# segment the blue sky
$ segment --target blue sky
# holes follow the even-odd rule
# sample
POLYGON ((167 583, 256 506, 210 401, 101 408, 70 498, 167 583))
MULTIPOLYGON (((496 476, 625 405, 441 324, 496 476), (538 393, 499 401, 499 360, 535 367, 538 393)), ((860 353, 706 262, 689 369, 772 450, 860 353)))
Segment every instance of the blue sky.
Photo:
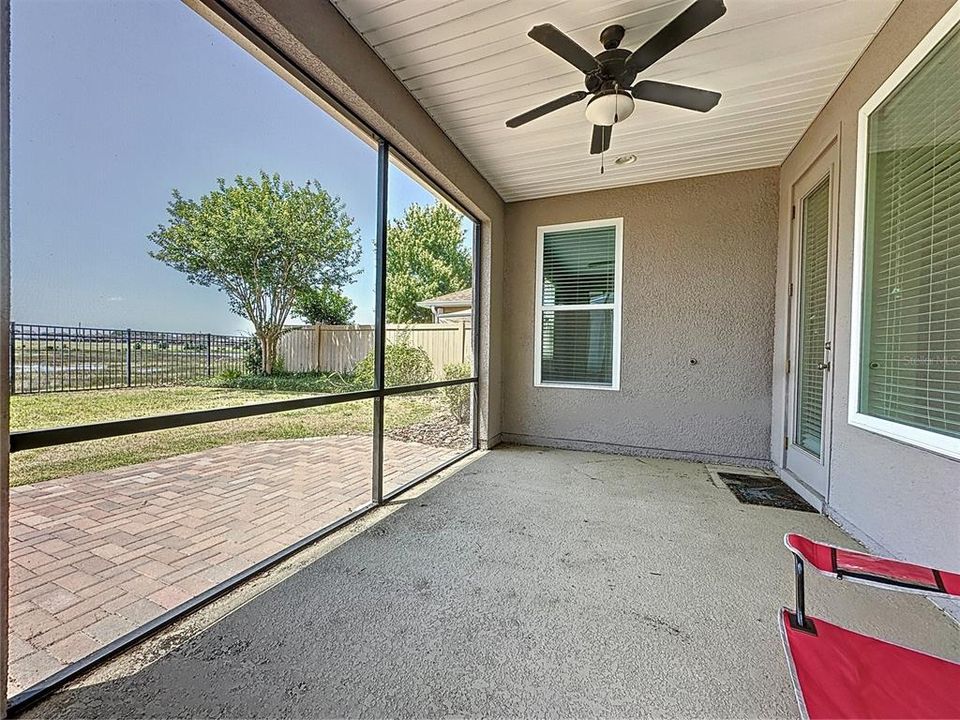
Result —
MULTIPOLYGON (((11 66, 12 260, 13 319, 19 322, 228 333, 249 330, 249 323, 230 312, 223 293, 191 285, 180 274, 149 257, 147 235, 166 218, 166 205, 173 187, 194 198, 214 187, 216 178, 257 174, 261 168, 300 183, 313 178, 344 201, 363 239, 362 276, 345 290, 357 306, 357 321, 372 322, 376 181, 376 152, 178 0, 12 0, 11 66)), ((411 202, 433 202, 431 194, 397 171, 391 174, 390 213, 395 217, 411 202)))

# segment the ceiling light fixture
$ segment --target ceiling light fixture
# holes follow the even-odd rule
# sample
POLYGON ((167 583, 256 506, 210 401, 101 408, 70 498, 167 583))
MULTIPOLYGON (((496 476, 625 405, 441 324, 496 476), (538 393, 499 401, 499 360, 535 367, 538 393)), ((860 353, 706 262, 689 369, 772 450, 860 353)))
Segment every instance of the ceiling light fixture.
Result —
POLYGON ((623 121, 631 115, 634 109, 634 99, 629 93, 618 90, 606 90, 598 93, 590 100, 585 110, 586 118, 591 124, 601 126, 611 126, 618 122, 623 121))
POLYGON ((629 155, 626 155, 616 158, 615 163, 616 164, 621 166, 630 165, 637 161, 637 157, 634 153, 629 155))

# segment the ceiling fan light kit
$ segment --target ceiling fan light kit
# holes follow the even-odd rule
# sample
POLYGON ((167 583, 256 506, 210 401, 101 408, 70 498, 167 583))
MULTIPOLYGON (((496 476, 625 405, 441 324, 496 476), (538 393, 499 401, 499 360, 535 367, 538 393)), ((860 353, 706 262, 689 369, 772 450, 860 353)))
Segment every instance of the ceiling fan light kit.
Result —
POLYGON ((619 90, 599 91, 588 103, 585 110, 586 119, 593 125, 610 126, 626 119, 633 113, 635 105, 633 97, 629 93, 619 90))
POLYGON ((547 114, 590 97, 584 113, 593 126, 590 154, 601 154, 609 149, 613 125, 627 119, 634 112, 636 99, 702 112, 710 111, 720 100, 720 93, 686 86, 647 80, 637 81, 637 76, 656 62, 724 15, 726 8, 722 0, 697 0, 633 52, 618 47, 626 32, 621 25, 612 25, 602 31, 599 38, 605 50, 594 56, 550 23, 537 25, 527 35, 584 73, 585 90, 575 91, 507 120, 506 127, 515 128, 547 114))

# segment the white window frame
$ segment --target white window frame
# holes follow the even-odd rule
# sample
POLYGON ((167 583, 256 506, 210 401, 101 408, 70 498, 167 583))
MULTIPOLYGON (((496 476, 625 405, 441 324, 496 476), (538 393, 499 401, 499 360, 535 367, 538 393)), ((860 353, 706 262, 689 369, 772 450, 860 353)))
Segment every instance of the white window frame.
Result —
POLYGON ((544 388, 584 389, 590 390, 620 391, 621 337, 623 217, 577 222, 537 227, 537 244, 534 358, 534 386, 544 388), (546 233, 611 226, 615 227, 615 282, 613 303, 552 306, 543 304, 543 251, 544 237, 546 233), (578 383, 562 383, 542 381, 542 326, 543 310, 557 307, 566 310, 582 310, 613 309, 612 373, 610 385, 602 385, 578 383))
POLYGON ((864 414, 859 411, 860 395, 862 313, 864 282, 866 184, 869 115, 877 109, 960 21, 960 0, 940 20, 860 109, 858 119, 854 240, 854 266, 853 270, 850 360, 850 372, 848 392, 848 424, 925 450, 960 460, 960 439, 864 414))

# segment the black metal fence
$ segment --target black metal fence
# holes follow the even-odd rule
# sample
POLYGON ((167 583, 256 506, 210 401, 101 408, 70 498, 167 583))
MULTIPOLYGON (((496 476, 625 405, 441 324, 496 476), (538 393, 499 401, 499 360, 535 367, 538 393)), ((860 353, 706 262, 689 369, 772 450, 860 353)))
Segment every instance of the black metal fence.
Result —
POLYGON ((184 384, 231 370, 242 371, 251 342, 251 337, 193 333, 161 332, 126 329, 87 328, 15 323, 11 324, 10 380, 12 393, 33 393, 184 384))

